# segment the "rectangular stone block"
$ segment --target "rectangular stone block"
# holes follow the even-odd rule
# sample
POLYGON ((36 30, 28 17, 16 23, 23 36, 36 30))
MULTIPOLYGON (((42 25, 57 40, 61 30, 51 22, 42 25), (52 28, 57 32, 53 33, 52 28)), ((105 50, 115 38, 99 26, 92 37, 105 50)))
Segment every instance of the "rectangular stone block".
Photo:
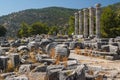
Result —
POLYGON ((4 71, 6 71, 7 67, 8 56, 0 56, 0 69, 4 71))
POLYGON ((11 53, 11 58, 13 66, 13 67, 17 67, 20 63, 20 58, 18 53, 13 53, 12 55, 11 53))

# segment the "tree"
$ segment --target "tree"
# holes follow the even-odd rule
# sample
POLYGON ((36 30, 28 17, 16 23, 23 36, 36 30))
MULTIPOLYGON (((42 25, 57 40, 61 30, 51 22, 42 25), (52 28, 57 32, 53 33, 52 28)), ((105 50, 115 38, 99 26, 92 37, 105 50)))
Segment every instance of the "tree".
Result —
POLYGON ((101 16, 101 33, 103 37, 115 37, 119 35, 120 35, 119 32, 120 31, 119 26, 117 21, 117 17, 118 17, 116 13, 115 14, 115 10, 114 12, 109 6, 105 8, 104 7, 103 12, 101 16))
POLYGON ((33 23, 30 28, 29 31, 29 33, 33 34, 31 35, 43 34, 47 34, 49 29, 46 24, 44 24, 40 22, 35 22, 37 23, 33 23))
POLYGON ((28 37, 29 35, 29 31, 28 33, 29 27, 30 26, 26 23, 24 21, 21 25, 21 27, 18 32, 17 36, 20 37, 28 37))
POLYGON ((57 34, 59 30, 57 26, 51 26, 49 29, 49 30, 48 34, 55 35, 57 34))
POLYGON ((68 34, 71 35, 74 31, 74 23, 75 19, 72 15, 69 19, 69 23, 68 34))
POLYGON ((17 36, 20 37, 27 37, 32 35, 43 34, 48 34, 49 29, 46 24, 44 24, 40 22, 36 22, 31 25, 26 24, 28 23, 23 22, 21 25, 21 27, 18 32, 17 36))
POLYGON ((117 15, 116 22, 117 20, 117 24, 120 28, 120 9, 118 9, 117 11, 117 15))
POLYGON ((5 35, 7 31, 5 27, 1 25, 0 26, 0 38, 1 36, 5 36, 5 35))

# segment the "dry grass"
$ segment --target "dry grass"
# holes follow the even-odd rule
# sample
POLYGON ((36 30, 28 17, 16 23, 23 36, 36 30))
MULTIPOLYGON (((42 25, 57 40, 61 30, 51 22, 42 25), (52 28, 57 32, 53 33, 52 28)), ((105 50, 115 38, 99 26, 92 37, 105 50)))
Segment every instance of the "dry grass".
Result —
POLYGON ((63 57, 64 66, 67 67, 67 63, 68 59, 67 57, 63 57))
POLYGON ((60 62, 61 60, 63 62, 65 67, 67 67, 67 65, 68 57, 64 56, 57 55, 56 60, 55 64, 56 63, 57 66, 60 62))
POLYGON ((53 47, 50 51, 50 58, 55 58, 55 49, 53 47))
POLYGON ((76 49, 75 47, 75 54, 81 54, 81 51, 79 46, 78 45, 76 49))
POLYGON ((88 49, 86 47, 84 50, 84 55, 87 56, 88 56, 88 49))
POLYGON ((41 49, 37 49, 37 51, 39 54, 43 54, 43 51, 41 49))
POLYGON ((56 60, 56 64, 57 66, 60 62, 60 55, 57 55, 56 60))
POLYGON ((30 59, 34 62, 36 62, 35 56, 34 52, 30 52, 29 56, 30 54, 30 59))
POLYGON ((9 52, 12 53, 17 52, 17 51, 16 47, 10 47, 9 52))
POLYGON ((90 70, 88 72, 89 75, 94 75, 94 71, 90 70))
POLYGON ((30 52, 30 57, 31 59, 35 59, 35 55, 34 52, 30 52))
POLYGON ((1 76, 0 75, 0 80, 4 80, 5 79, 1 76))
POLYGON ((8 64, 7 71, 9 72, 14 71, 14 67, 11 60, 8 60, 8 64))
POLYGON ((23 56, 25 53, 22 49, 19 53, 20 56, 23 56))
POLYGON ((94 79, 96 80, 104 80, 102 75, 100 75, 96 78, 94 79))

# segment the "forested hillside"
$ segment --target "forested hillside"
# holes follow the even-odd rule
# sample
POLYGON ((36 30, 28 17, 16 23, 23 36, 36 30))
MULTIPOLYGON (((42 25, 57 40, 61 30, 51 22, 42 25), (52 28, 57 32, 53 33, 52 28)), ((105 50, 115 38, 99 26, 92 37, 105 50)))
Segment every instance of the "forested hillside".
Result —
POLYGON ((37 9, 29 9, 18 12, 17 12, 7 15, 0 17, 0 24, 5 26, 10 34, 8 35, 12 35, 12 33, 16 33, 20 27, 20 25, 23 21, 24 22, 28 24, 31 24, 37 22, 41 22, 47 24, 49 26, 62 26, 66 24, 67 22, 68 24, 69 17, 75 14, 72 14, 78 10, 76 9, 71 9, 59 7, 47 7, 49 8, 37 9))
POLYGON ((109 37, 107 38, 111 37, 115 37, 120 36, 120 2, 118 3, 117 3, 113 5, 109 5, 105 7, 104 6, 102 10, 101 21, 101 29, 102 37, 109 37))
MULTIPOLYGON (((42 26, 42 23, 48 27, 55 26, 51 28, 51 30, 47 30, 49 34, 50 33, 53 31, 55 30, 59 30, 55 28, 57 27, 64 26, 67 24, 69 24, 68 32, 72 33, 74 29, 74 12, 76 12, 79 10, 77 9, 71 9, 59 7, 47 7, 49 8, 35 9, 29 9, 13 13, 3 16, 0 17, 0 24, 6 27, 7 29, 8 36, 15 36, 20 28, 22 24, 22 28, 24 24, 21 23, 25 23, 28 26, 32 26, 37 25, 33 23, 39 22, 41 22, 36 24, 39 26, 38 24, 41 24, 42 26), (48 31, 52 31, 50 32, 48 31)), ((120 2, 112 5, 110 5, 103 7, 102 7, 101 24, 101 32, 103 37, 111 37, 120 36, 120 2)), ((60 27, 59 29, 61 29, 60 27)))

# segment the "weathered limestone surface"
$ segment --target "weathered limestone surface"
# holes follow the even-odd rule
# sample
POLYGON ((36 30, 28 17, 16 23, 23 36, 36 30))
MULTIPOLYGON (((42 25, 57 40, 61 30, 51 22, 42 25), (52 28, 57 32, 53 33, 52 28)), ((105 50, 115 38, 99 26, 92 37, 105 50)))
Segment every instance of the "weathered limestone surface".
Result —
POLYGON ((86 9, 82 10, 84 11, 84 38, 87 38, 88 36, 88 14, 87 16, 88 10, 86 9))
POLYGON ((16 67, 20 64, 20 58, 18 53, 13 53, 12 55, 11 53, 11 58, 13 66, 16 67))
POLYGON ((101 10, 100 11, 101 7, 100 9, 101 4, 96 4, 96 37, 99 38, 100 38, 100 22, 101 10))
POLYGON ((82 11, 79 11, 79 34, 82 35, 83 35, 83 16, 82 11))
POLYGON ((95 8, 91 7, 89 9, 89 36, 91 36, 91 38, 94 34, 94 9, 95 8))
POLYGON ((8 56, 0 56, 0 70, 5 71, 6 71, 7 67, 8 67, 7 63, 8 59, 8 56))
POLYGON ((82 11, 77 12, 73 15, 75 15, 75 35, 84 35, 84 38, 93 37, 94 37, 94 29, 97 31, 95 31, 96 33, 96 38, 100 38, 100 33, 101 35, 100 30, 100 23, 101 11, 101 7, 100 9, 101 4, 96 4, 95 12, 94 9, 95 8, 91 7, 89 8, 87 9, 83 9, 83 13, 82 15, 82 11), (96 27, 95 29, 94 27, 94 23, 95 23, 96 27), (96 17, 96 20, 94 20, 94 17, 96 17), (89 14, 88 11, 88 10, 89 9, 89 10, 89 14), (89 18, 89 23, 88 21, 89 18))
POLYGON ((75 35, 78 35, 79 33, 79 29, 78 26, 79 28, 78 23, 78 17, 79 19, 78 13, 73 14, 75 15, 75 35))

